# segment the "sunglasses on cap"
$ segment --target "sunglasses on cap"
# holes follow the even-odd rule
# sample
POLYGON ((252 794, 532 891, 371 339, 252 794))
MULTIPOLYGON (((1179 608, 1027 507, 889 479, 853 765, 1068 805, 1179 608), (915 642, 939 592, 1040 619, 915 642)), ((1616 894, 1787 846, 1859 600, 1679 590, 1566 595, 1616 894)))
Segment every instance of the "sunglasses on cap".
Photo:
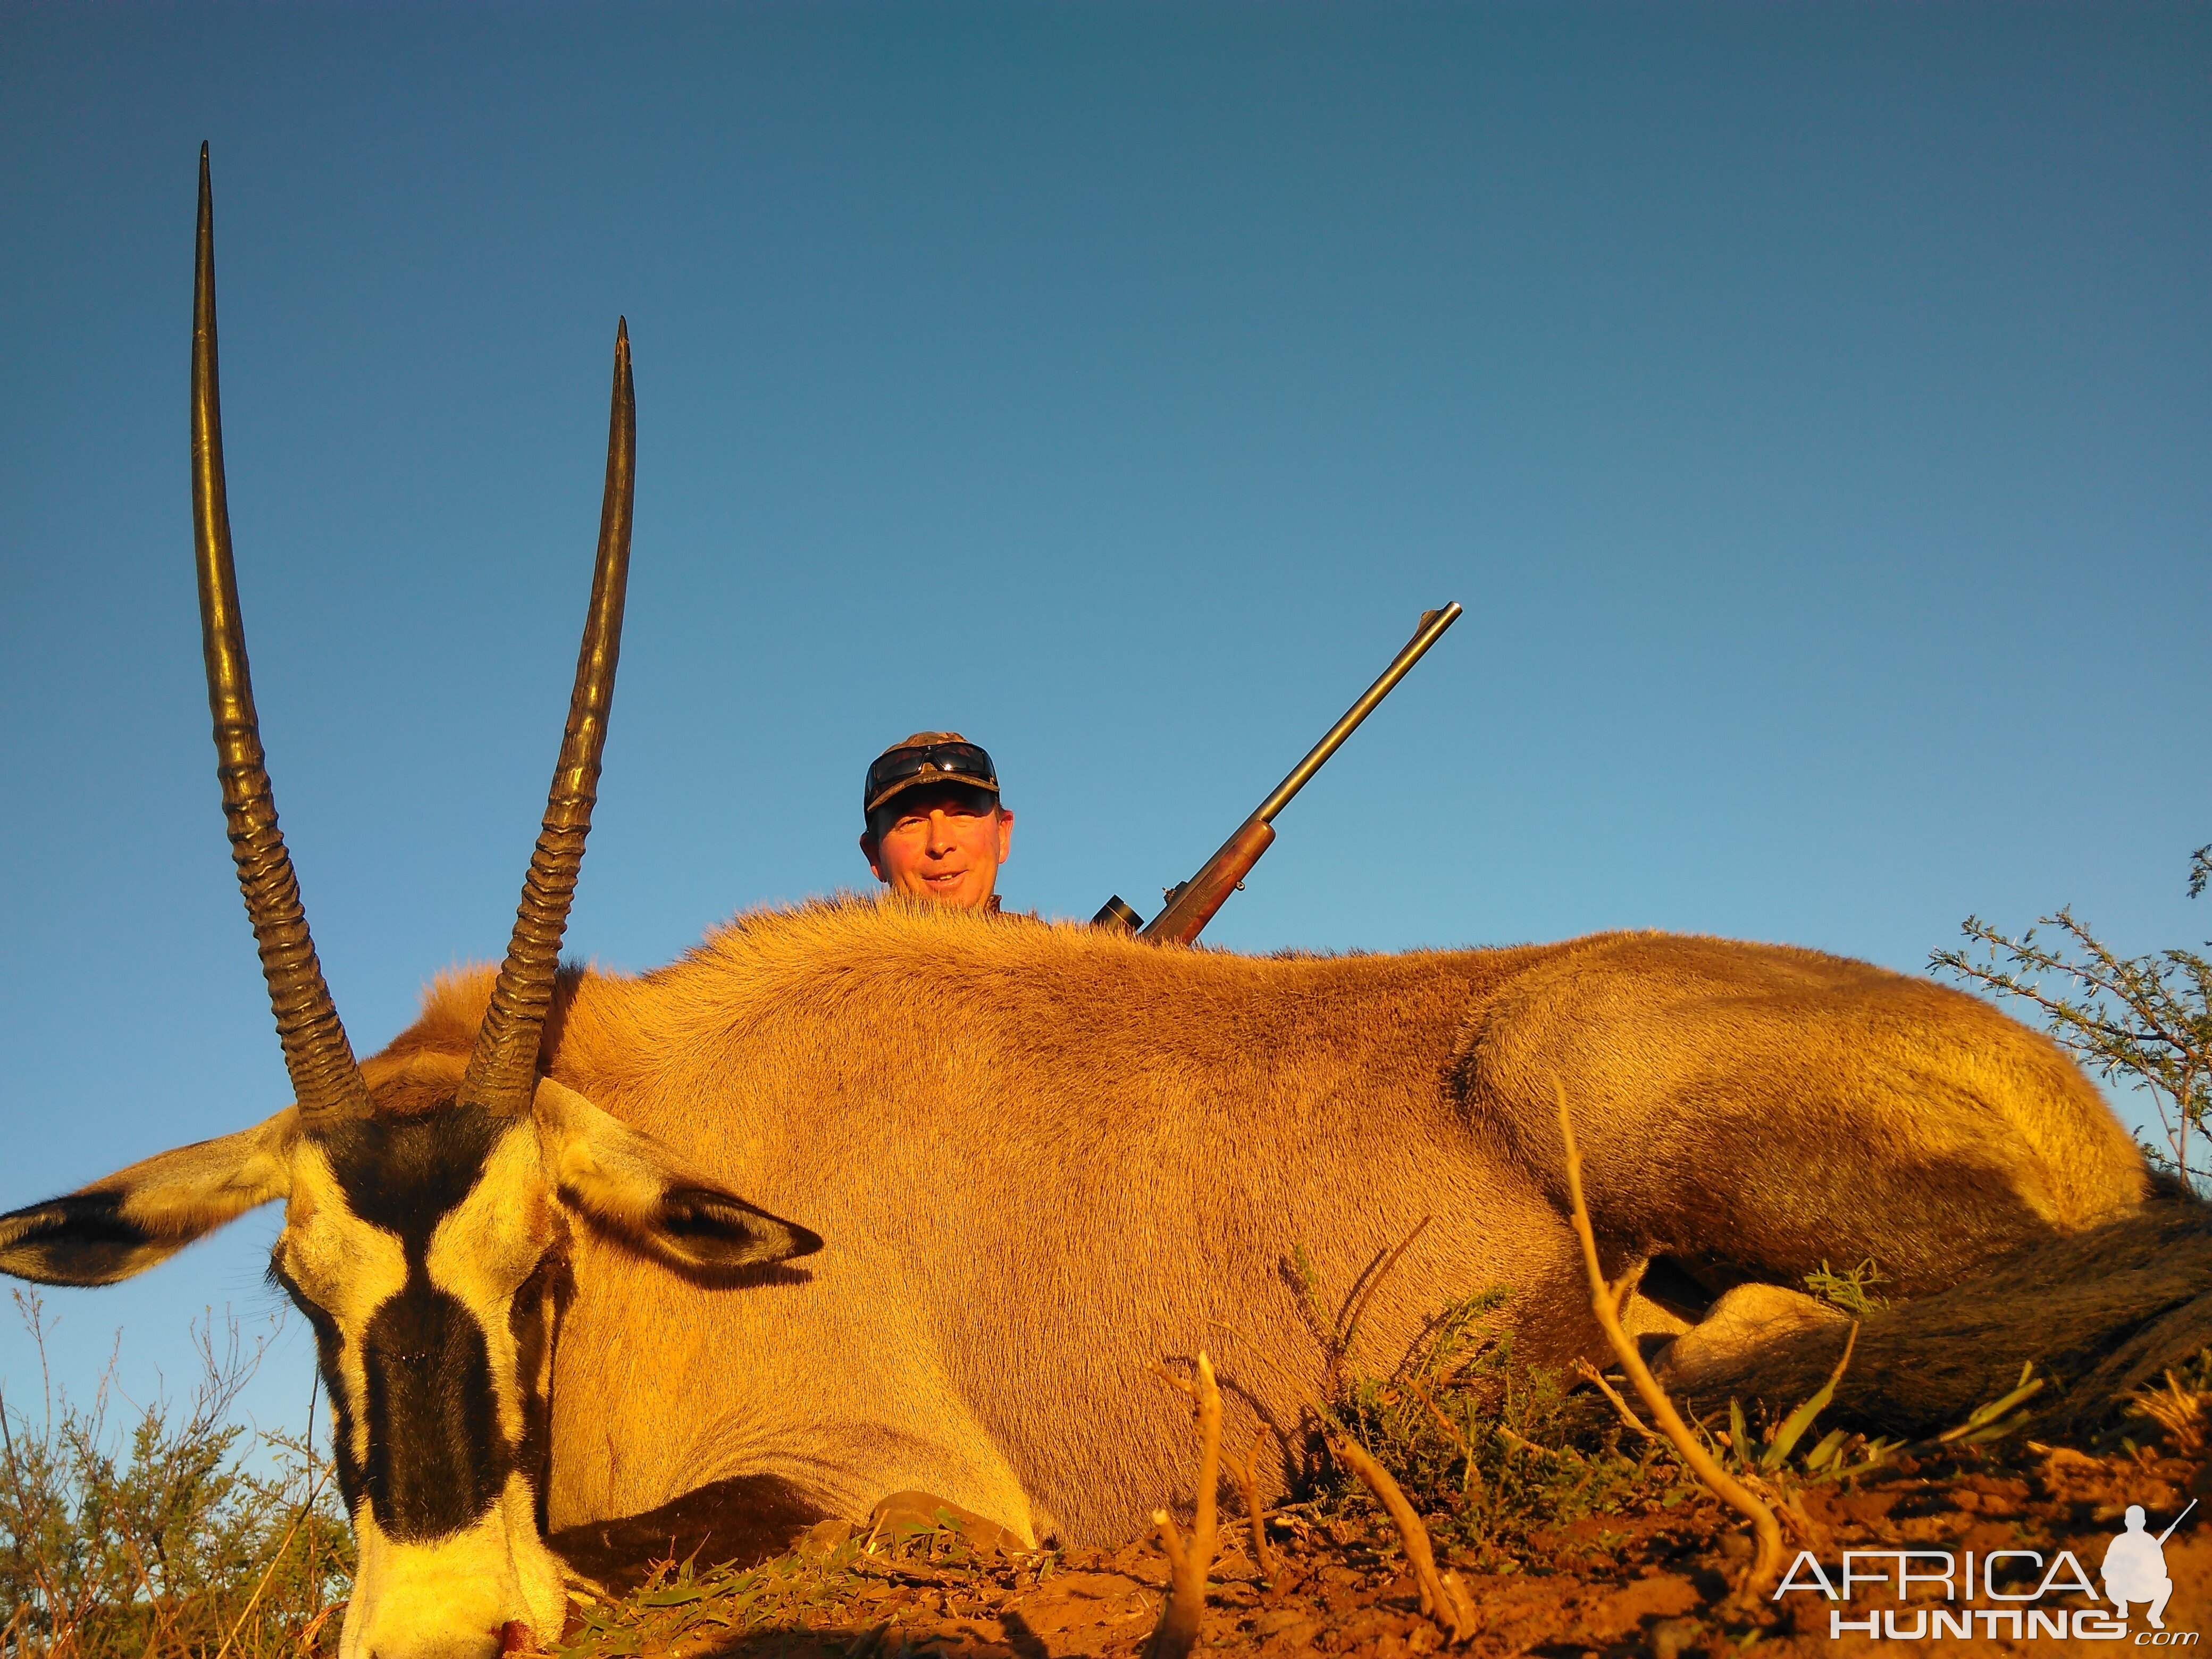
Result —
POLYGON ((977 787, 996 793, 1000 786, 988 753, 977 744, 959 741, 931 744, 893 750, 878 757, 868 769, 864 792, 864 812, 872 812, 886 799, 908 787, 925 783, 951 782, 977 787))

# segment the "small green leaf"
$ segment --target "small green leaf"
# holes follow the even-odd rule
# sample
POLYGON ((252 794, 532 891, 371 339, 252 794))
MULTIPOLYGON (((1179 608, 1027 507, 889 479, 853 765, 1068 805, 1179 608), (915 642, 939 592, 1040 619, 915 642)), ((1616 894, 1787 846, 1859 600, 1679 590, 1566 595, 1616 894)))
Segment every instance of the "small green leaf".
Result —
POLYGON ((2011 1431, 2027 1421, 2027 1413, 1998 1429, 1990 1427, 2014 1407, 2042 1391, 2047 1379, 2032 1378, 2033 1361, 2023 1367, 2020 1385, 1999 1399, 1978 1407, 1963 1423, 1937 1436, 1938 1443, 1978 1443, 2011 1431))
POLYGON ((1808 1471, 1817 1471, 1826 1467, 1836 1459, 1841 1447, 1848 1437, 1848 1431, 1843 1429, 1836 1429, 1832 1431, 1819 1442, 1807 1455, 1804 1465, 1808 1471))
POLYGON ((1772 1443, 1760 1460, 1760 1469, 1770 1472, 1780 1468, 1799 1439, 1810 1428, 1820 1413, 1832 1402, 1837 1383, 1832 1378, 1791 1413, 1777 1431, 1772 1443))

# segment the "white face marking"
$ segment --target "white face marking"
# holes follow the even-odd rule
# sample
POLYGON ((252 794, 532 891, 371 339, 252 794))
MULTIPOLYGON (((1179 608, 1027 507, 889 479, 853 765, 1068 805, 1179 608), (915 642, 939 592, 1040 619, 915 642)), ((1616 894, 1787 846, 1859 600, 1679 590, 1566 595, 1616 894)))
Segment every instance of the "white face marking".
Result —
POLYGON ((367 1381, 361 1340, 377 1307, 403 1290, 407 1271, 402 1243, 397 1235, 353 1215, 322 1149, 312 1140, 303 1140, 294 1152, 286 1227, 276 1245, 277 1260, 301 1294, 325 1313, 340 1332, 337 1371, 349 1415, 349 1452, 357 1468, 368 1458, 370 1427, 366 1410, 367 1381))
POLYGON ((498 1504, 472 1528, 428 1544, 400 1543, 385 1537, 365 1504, 355 1520, 360 1566, 339 1644, 340 1659, 394 1659, 394 1656, 426 1655, 442 1659, 489 1659, 499 1652, 502 1626, 518 1617, 531 1626, 539 1645, 550 1647, 560 1637, 566 1609, 562 1569, 536 1533, 531 1487, 518 1473, 509 1477, 498 1504))
POLYGON ((437 1224, 426 1255, 431 1282, 466 1307, 483 1327, 501 1432, 511 1445, 519 1443, 524 1432, 523 1386, 509 1312, 514 1294, 541 1261, 555 1235, 554 1214, 544 1182, 537 1133, 525 1118, 495 1144, 475 1186, 437 1224))

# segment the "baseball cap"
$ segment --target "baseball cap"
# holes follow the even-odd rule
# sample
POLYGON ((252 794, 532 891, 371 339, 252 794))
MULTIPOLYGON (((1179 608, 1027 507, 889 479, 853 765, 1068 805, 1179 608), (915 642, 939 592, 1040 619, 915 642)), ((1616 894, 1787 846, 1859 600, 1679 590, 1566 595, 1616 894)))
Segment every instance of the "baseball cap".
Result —
POLYGON ((924 732, 915 733, 884 750, 868 768, 864 786, 864 813, 869 813, 902 792, 927 785, 954 783, 981 789, 996 797, 1000 786, 988 752, 954 732, 924 732))

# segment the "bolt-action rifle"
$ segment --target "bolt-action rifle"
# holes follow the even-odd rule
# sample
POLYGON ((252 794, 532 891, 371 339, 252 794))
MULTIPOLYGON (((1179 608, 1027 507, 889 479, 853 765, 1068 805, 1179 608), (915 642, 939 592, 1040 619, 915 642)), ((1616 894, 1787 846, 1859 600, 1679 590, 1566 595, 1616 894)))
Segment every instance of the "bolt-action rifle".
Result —
POLYGON ((1441 610, 1425 612, 1413 638, 1369 688, 1194 876, 1165 892, 1166 907, 1148 924, 1116 894, 1094 916, 1094 926, 1137 933, 1145 939, 1162 943, 1187 943, 1194 940, 1275 839, 1272 821, 1462 612, 1460 605, 1451 602, 1441 610))

